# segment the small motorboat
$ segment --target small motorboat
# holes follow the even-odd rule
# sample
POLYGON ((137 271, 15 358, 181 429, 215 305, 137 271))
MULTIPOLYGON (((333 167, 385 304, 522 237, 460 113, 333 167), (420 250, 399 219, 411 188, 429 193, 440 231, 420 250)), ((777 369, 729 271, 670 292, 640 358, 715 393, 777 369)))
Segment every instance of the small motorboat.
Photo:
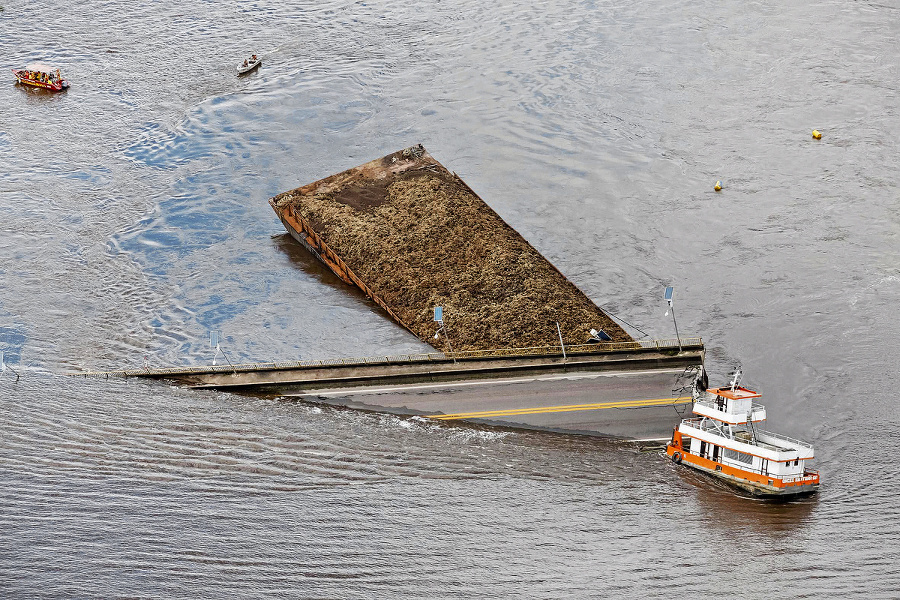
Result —
POLYGON ((56 70, 40 65, 31 67, 24 69, 13 69, 12 71, 16 78, 18 83, 24 85, 55 91, 60 91, 68 88, 69 84, 67 80, 63 79, 58 68, 56 70))
POLYGON ((257 57, 254 53, 249 59, 245 59, 242 64, 238 65, 237 69, 237 73, 239 76, 250 72, 257 68, 261 63, 261 58, 257 57))
POLYGON ((713 476, 756 497, 771 498, 791 498, 811 494, 819 491, 819 472, 807 468, 806 463, 814 457, 813 447, 805 442, 763 430, 757 425, 766 419, 766 409, 752 401, 762 395, 740 386, 741 371, 736 369, 729 386, 705 390, 703 372, 697 378, 693 386, 693 412, 697 417, 683 420, 675 429, 666 451, 673 462, 690 467, 713 476))

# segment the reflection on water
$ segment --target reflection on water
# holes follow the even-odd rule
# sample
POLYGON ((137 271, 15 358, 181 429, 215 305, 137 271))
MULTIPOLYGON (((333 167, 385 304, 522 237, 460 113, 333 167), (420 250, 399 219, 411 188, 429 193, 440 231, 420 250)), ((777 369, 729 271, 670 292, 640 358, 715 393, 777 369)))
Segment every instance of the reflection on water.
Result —
POLYGON ((712 529, 719 529, 723 534, 734 535, 750 535, 775 538, 799 534, 808 525, 820 499, 818 494, 791 500, 753 498, 711 477, 683 468, 678 468, 679 476, 688 485, 695 488, 696 503, 700 513, 704 515, 705 523, 712 529))
POLYGON ((888 479, 899 429, 890 393, 898 325, 896 176, 897 85, 891 61, 900 26, 890 7, 833 2, 772 7, 731 3, 527 3, 247 2, 125 5, 114 0, 68 6, 23 2, 0 11, 0 46, 10 68, 38 60, 60 65, 72 88, 59 94, 0 84, 0 351, 21 377, 0 373, 0 516, 3 589, 9 597, 135 596, 200 597, 225 588, 234 596, 495 596, 556 597, 711 595, 738 588, 743 598, 782 595, 890 597, 900 585, 891 554, 872 539, 900 537, 892 510, 896 488, 888 479), (762 391, 774 430, 815 442, 823 484, 819 497, 782 505, 742 498, 649 452, 597 440, 442 424, 314 406, 297 401, 181 389, 158 383, 86 380, 60 376, 66 371, 210 363, 209 329, 219 330, 231 360, 243 362, 418 352, 425 347, 291 241, 266 201, 273 195, 420 142, 596 302, 657 337, 673 334, 659 294, 665 285, 677 287, 681 332, 702 334, 713 380, 742 363, 749 385, 762 391), (248 52, 260 53, 264 63, 252 77, 236 78, 233 65, 248 52))
POLYGON ((41 88, 18 83, 15 83, 14 86, 16 90, 25 95, 27 102, 48 102, 61 102, 67 93, 69 88, 65 88, 57 92, 41 88))
POLYGON ((287 233, 271 236, 272 243, 279 252, 284 254, 297 270, 299 276, 312 277, 317 279, 321 284, 340 288, 348 294, 362 295, 362 292, 342 280, 298 242, 287 233))

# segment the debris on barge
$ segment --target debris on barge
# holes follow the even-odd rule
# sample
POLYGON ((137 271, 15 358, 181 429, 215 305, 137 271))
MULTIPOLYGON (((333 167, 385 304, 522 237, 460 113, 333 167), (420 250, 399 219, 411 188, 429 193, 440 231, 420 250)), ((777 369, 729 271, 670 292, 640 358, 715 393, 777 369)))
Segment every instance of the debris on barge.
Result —
POLYGON ((592 329, 601 330, 614 342, 632 342, 632 338, 483 201, 465 182, 434 159, 420 144, 276 196, 269 201, 289 233, 347 283, 358 287, 400 324, 422 340, 443 351, 484 350, 515 347, 559 346, 561 336, 567 346, 590 342, 592 329), (434 307, 442 306, 444 331, 437 338, 434 307))

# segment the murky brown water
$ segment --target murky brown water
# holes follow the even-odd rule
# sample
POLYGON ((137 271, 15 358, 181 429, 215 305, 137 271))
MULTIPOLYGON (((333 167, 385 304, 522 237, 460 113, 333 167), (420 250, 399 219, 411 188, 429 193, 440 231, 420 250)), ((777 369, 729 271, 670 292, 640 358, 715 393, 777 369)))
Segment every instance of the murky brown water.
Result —
POLYGON ((128 3, 112 0, 77 4, 6 2, 0 15, 0 54, 7 69, 38 61, 58 64, 73 86, 58 96, 21 89, 8 73, 0 87, 0 345, 11 368, 0 376, 0 585, 4 597, 703 597, 893 597, 900 586, 894 450, 900 419, 894 400, 900 291, 898 176, 898 9, 878 3, 488 2, 128 3), (209 363, 208 331, 219 330, 232 361, 406 353, 423 346, 290 243, 266 201, 269 196, 420 142, 598 303, 654 336, 672 335, 661 297, 663 285, 675 285, 679 330, 704 336, 714 374, 742 363, 748 385, 763 391, 773 429, 815 442, 824 485, 818 498, 784 506, 748 501, 668 463, 657 454, 597 440, 462 427, 136 382, 81 380, 62 376, 72 370, 209 363), (265 59, 257 73, 238 80, 233 66, 251 51, 265 59))

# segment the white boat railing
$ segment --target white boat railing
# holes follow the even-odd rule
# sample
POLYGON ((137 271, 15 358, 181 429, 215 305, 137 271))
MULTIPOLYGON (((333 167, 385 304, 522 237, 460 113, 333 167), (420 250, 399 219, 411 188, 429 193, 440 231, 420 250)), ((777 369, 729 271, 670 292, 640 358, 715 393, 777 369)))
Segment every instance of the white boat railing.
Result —
POLYGON ((713 421, 705 417, 693 417, 695 418, 683 419, 682 424, 684 425, 702 432, 709 431, 720 433, 720 428, 716 427, 713 421), (709 425, 707 427, 703 427, 704 423, 709 425))
MULTIPOLYGON (((777 451, 792 450, 791 445, 795 448, 805 448, 813 451, 812 444, 793 438, 765 430, 758 429, 754 430, 753 440, 741 439, 735 435, 735 430, 725 426, 719 425, 713 420, 706 417, 696 417, 682 420, 682 424, 702 432, 708 432, 720 435, 742 442, 777 451), (777 446, 777 442, 787 443, 789 447, 777 446), (730 438, 728 433, 732 434, 730 438)), ((736 432, 749 431, 745 428, 741 428, 736 432)))
POLYGON ((773 438, 777 440, 787 442, 796 446, 811 449, 813 449, 813 445, 807 442, 765 430, 757 430, 757 435, 760 437, 766 437, 773 438))
MULTIPOLYGON (((748 413, 735 413, 726 411, 714 401, 708 400, 696 400, 695 404, 702 406, 711 410, 716 411, 725 415, 738 416, 742 416, 748 413)), ((760 414, 765 415, 766 410, 763 404, 752 403, 749 414, 750 420, 754 420, 754 416, 760 414)))

